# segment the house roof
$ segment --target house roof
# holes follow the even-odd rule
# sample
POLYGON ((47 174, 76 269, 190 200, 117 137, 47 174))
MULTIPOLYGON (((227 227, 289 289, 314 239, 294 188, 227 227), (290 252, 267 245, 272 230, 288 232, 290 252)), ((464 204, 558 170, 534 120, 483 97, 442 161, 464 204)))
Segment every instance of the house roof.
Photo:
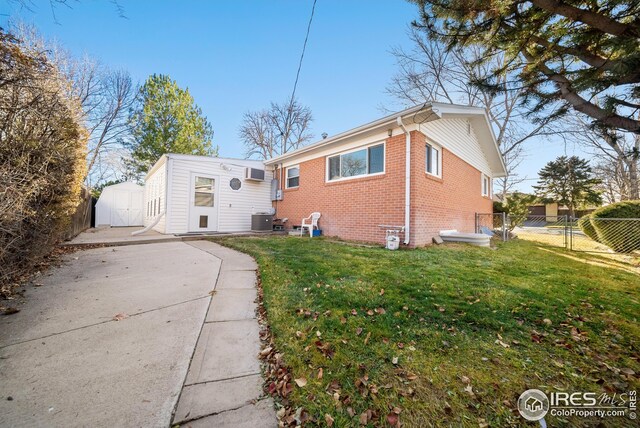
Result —
POLYGON ((500 177, 506 175, 506 169, 498 147, 497 142, 486 111, 484 108, 434 102, 415 106, 392 114, 341 133, 334 135, 292 151, 265 161, 265 165, 274 165, 303 154, 311 154, 315 151, 334 145, 338 145, 346 139, 360 135, 382 130, 397 126, 397 118, 401 117, 406 125, 423 123, 444 118, 469 118, 477 131, 481 148, 487 158, 494 177, 500 177))
POLYGON ((260 160, 232 158, 226 158, 207 156, 167 153, 169 154, 163 154, 147 173, 145 176, 145 180, 161 167, 167 159, 174 159, 185 160, 195 162, 216 162, 232 164, 243 166, 259 168, 264 168, 264 162, 260 160))

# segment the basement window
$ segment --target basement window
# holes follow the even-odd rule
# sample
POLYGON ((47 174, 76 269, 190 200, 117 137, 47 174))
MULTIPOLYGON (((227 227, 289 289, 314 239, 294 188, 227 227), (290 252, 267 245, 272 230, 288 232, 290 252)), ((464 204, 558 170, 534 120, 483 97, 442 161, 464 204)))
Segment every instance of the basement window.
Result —
POLYGON ((328 157, 327 160, 328 181, 333 181, 352 178, 367 175, 384 174, 384 143, 370 146, 365 148, 361 148, 340 154, 328 157))

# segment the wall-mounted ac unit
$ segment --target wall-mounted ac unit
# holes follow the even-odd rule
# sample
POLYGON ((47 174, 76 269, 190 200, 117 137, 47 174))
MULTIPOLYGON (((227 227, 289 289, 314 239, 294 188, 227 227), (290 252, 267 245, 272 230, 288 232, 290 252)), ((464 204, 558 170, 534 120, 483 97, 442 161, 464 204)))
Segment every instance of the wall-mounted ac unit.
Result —
POLYGON ((259 169, 247 167, 245 170, 245 178, 246 180, 255 181, 264 181, 265 177, 265 171, 261 169, 259 169))

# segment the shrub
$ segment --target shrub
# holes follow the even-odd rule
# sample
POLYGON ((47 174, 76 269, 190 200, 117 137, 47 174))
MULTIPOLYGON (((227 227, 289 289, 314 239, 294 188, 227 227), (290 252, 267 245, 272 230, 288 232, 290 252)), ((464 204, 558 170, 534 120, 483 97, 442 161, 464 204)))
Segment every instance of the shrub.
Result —
POLYGON ((85 155, 87 135, 81 121, 79 102, 69 97, 69 84, 42 55, 27 50, 12 36, 0 30, 0 295, 11 295, 12 285, 51 252, 65 231, 71 215, 79 203, 79 194, 85 166, 85 155))
POLYGON ((600 242, 596 231, 594 227, 592 221, 592 217, 590 213, 581 217, 578 221, 578 225, 584 234, 596 242, 600 242))
POLYGON ((636 250, 640 250, 640 220, 619 221, 606 219, 640 219, 640 200, 635 201, 625 201, 612 204, 598 209, 592 213, 592 224, 597 233, 599 241, 617 252, 624 253, 628 253, 636 250))

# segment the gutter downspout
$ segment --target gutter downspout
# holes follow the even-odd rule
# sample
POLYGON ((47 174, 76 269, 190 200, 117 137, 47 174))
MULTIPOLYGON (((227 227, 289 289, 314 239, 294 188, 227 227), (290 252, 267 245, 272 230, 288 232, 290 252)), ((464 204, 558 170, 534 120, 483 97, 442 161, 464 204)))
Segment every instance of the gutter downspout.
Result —
POLYGON ((405 194, 404 227, 404 233, 405 235, 404 244, 408 245, 410 241, 410 195, 411 161, 411 153, 410 134, 403 123, 401 116, 397 116, 397 123, 402 129, 405 135, 405 158, 406 162, 405 167, 405 194))

